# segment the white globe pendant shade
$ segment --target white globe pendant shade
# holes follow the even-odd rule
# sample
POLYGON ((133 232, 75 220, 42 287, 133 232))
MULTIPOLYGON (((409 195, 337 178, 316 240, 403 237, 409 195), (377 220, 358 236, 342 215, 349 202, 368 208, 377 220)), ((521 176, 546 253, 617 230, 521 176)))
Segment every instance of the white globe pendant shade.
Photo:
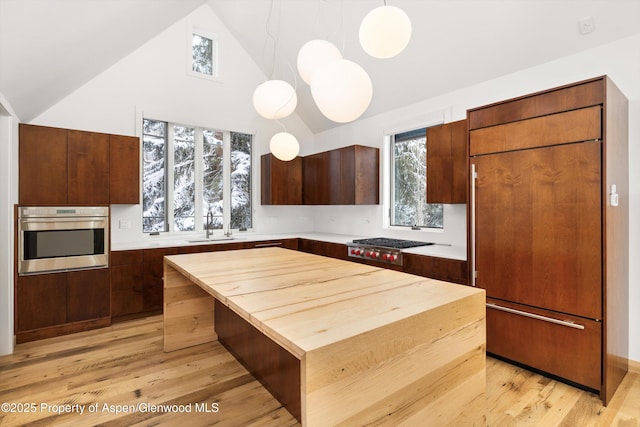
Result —
POLYGON ((253 97, 253 105, 257 112, 262 116, 268 119, 279 119, 289 116, 295 110, 297 103, 297 96, 293 87, 287 82, 280 80, 268 80, 257 87, 254 92, 253 97))
POLYGON ((365 51, 371 56, 382 59, 393 57, 401 52, 408 44, 411 37, 412 29, 410 20, 406 13, 399 8, 392 6, 382 6, 374 9, 366 15, 361 23, 359 31, 359 38, 361 45, 365 51))
POLYGON ((316 71, 313 76, 311 87, 312 97, 323 115, 333 121, 340 123, 346 123, 355 120, 363 114, 371 102, 373 91, 371 79, 363 68, 352 61, 343 59, 332 62, 316 71))
POLYGON ((298 53, 297 60, 297 65, 298 71, 303 80, 308 84, 311 84, 312 75, 316 70, 333 61, 342 59, 342 55, 337 47, 328 41, 322 40, 311 40, 302 46, 298 53))
POLYGON ((273 136, 270 141, 270 150, 273 155, 280 160, 285 161, 289 161, 295 158, 299 151, 299 144, 295 136, 287 132, 280 132, 273 136))

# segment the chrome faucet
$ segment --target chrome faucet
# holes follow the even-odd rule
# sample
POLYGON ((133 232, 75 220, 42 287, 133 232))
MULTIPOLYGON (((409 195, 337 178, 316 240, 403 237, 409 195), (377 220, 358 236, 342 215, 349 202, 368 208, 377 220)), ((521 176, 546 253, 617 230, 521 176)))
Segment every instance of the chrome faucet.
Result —
POLYGON ((209 239, 211 235, 211 227, 213 223, 213 214, 210 208, 207 213, 205 230, 206 228, 206 239, 209 239))

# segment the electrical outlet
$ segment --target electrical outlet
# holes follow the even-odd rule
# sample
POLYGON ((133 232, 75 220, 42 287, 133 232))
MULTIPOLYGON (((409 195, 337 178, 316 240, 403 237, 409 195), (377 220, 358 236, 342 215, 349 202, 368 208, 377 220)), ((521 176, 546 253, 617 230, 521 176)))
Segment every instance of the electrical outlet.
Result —
POLYGON ((594 19, 591 15, 590 17, 584 18, 578 21, 578 23, 579 29, 581 34, 584 35, 591 33, 595 30, 595 24, 594 19))
POLYGON ((129 220, 119 220, 119 229, 131 229, 131 221, 129 220))

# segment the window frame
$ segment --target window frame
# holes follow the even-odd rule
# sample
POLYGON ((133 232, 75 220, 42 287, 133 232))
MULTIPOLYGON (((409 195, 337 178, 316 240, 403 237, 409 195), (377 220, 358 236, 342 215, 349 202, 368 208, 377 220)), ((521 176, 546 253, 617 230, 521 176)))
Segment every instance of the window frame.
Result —
MULTIPOLYGON (((254 211, 253 207, 255 190, 254 186, 255 162, 254 155, 255 149, 256 133, 242 130, 227 131, 208 126, 188 125, 182 123, 153 118, 149 115, 143 114, 140 119, 141 130, 140 135, 144 138, 142 122, 146 120, 162 122, 166 123, 165 156, 165 231, 159 232, 165 235, 177 235, 200 234, 205 232, 205 222, 204 215, 199 215, 198 212, 203 212, 203 202, 202 197, 204 186, 203 150, 204 140, 203 134, 205 130, 223 133, 223 151, 222 159, 223 169, 223 202, 222 229, 211 229, 211 236, 219 237, 230 231, 239 230, 238 228, 231 228, 231 165, 231 134, 236 133, 250 135, 251 139, 249 200, 251 204, 250 210, 251 220, 251 227, 247 227, 246 231, 254 231, 254 211), (195 145, 194 156, 196 160, 194 166, 194 173, 195 177, 194 190, 195 197, 194 204, 194 230, 187 230, 183 231, 175 229, 174 195, 175 183, 174 163, 175 159, 174 143, 175 139, 174 126, 181 126, 195 129, 195 145)), ((141 178, 142 196, 144 200, 144 163, 141 169, 141 178)), ((147 235, 153 232, 144 230, 144 215, 142 221, 143 227, 142 232, 147 235)), ((142 143, 143 157, 144 155, 144 147, 142 143)))
POLYGON ((384 229, 395 230, 400 230, 416 232, 440 233, 444 232, 446 225, 445 210, 443 206, 443 228, 420 227, 416 228, 412 226, 396 225, 392 225, 391 221, 393 208, 394 160, 393 150, 394 136, 400 134, 423 128, 427 128, 443 124, 447 121, 451 113, 450 108, 443 108, 395 125, 383 128, 383 136, 382 153, 383 157, 382 168, 382 193, 383 197, 382 222, 384 229))
POLYGON ((220 40, 216 33, 204 28, 192 24, 188 25, 187 38, 187 74, 192 76, 214 81, 221 81, 220 50, 220 40), (211 58, 212 62, 212 73, 211 75, 193 70, 193 38, 194 34, 212 41, 212 54, 211 58))

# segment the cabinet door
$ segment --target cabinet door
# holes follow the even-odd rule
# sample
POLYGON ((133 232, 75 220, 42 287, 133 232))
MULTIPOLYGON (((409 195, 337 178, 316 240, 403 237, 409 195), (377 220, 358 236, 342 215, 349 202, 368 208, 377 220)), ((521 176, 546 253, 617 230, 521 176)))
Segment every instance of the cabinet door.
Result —
POLYGON ((68 203, 82 205, 109 205, 109 194, 109 135, 105 134, 72 130, 68 130, 68 203))
POLYGON ((111 253, 110 279, 111 281, 111 316, 115 317, 143 312, 143 263, 142 250, 134 250, 130 251, 119 251, 111 253))
POLYGON ((104 268, 102 269, 76 271, 68 273, 67 304, 67 323, 102 318, 110 316, 110 298, 109 269, 104 268))
POLYGON ((147 249, 143 251, 143 310, 146 312, 163 310, 163 257, 166 255, 172 255, 180 253, 180 248, 147 249))
POLYGON ((403 256, 403 271, 407 273, 418 275, 459 284, 467 284, 468 280, 467 262, 466 261, 405 253, 403 256))
POLYGON ((111 135, 109 137, 109 168, 110 200, 110 204, 137 204, 141 201, 139 195, 140 189, 139 177, 140 165, 139 153, 140 151, 140 141, 138 137, 111 135))
POLYGON ((67 131, 63 129, 20 124, 19 129, 19 203, 24 205, 35 204, 67 204, 67 131))
POLYGON ((596 390, 601 388, 601 349, 602 323, 596 321, 499 301, 488 299, 486 324, 487 332, 487 352, 524 364, 596 390))
POLYGON ((328 205, 330 200, 329 193, 329 152, 324 152, 304 157, 303 162, 303 200, 304 204, 315 205, 328 205))
POLYGON ((67 273, 55 273, 53 274, 42 274, 26 276, 18 276, 17 280, 15 324, 16 332, 22 332, 66 323, 67 309, 67 273))
POLYGON ((487 290, 487 296, 595 319, 602 319, 602 279, 601 182, 600 142, 586 142, 582 143, 489 155, 471 159, 477 170, 476 195, 476 223, 477 285, 487 290))
POLYGON ((290 161, 285 162, 276 158, 271 154, 266 154, 261 157, 261 204, 266 205, 302 205, 302 157, 297 157, 290 161))
POLYGON ((427 203, 466 204, 467 168, 467 142, 466 119, 446 124, 427 128, 427 203))
POLYGON ((350 158, 347 168, 356 172, 352 179, 349 173, 350 181, 355 186, 351 204, 366 205, 379 204, 379 148, 369 147, 356 145, 352 147, 348 147, 352 153, 353 159, 350 158))

